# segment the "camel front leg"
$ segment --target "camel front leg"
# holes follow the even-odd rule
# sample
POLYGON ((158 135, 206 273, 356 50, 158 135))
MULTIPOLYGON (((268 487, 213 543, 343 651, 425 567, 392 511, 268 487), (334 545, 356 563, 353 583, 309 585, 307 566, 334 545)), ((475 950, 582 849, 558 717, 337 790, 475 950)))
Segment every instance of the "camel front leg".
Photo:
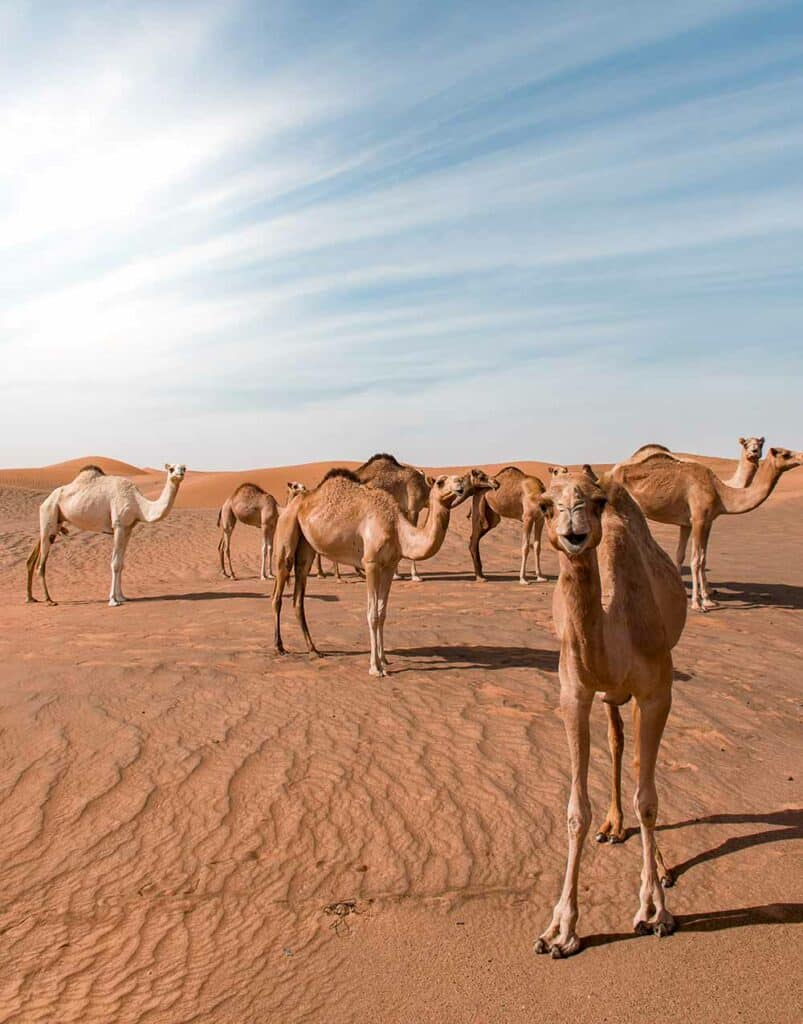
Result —
POLYGON ((691 607, 696 610, 705 611, 718 606, 716 602, 709 595, 705 569, 707 548, 711 527, 711 523, 697 521, 692 524, 691 530, 692 550, 691 557, 692 591, 691 607))
POLYGON ((534 550, 535 570, 535 582, 542 582, 546 581, 546 577, 542 574, 541 563, 541 541, 544 522, 544 518, 542 514, 538 514, 534 517, 531 535, 531 542, 534 550))
POLYGON ((411 563, 411 581, 416 582, 422 582, 422 579, 418 572, 417 567, 416 561, 414 559, 411 563))
POLYGON ((685 525, 681 525, 679 529, 679 535, 675 561, 679 572, 681 572, 685 561, 687 547, 691 531, 691 526, 685 525))
MULTIPOLYGON (((639 934, 653 933, 661 937, 673 933, 677 923, 666 908, 664 891, 658 867, 658 852, 655 838, 658 810, 658 800, 655 778, 656 761, 663 732, 671 704, 671 659, 667 658, 669 664, 665 691, 639 702, 638 727, 638 784, 633 804, 640 824, 643 850, 643 863, 638 910, 634 919, 634 930, 639 934)), ((665 665, 661 672, 667 672, 665 665)))
POLYGON ((390 663, 385 654, 384 643, 384 629, 390 590, 394 577, 393 570, 388 568, 383 571, 380 578, 378 601, 377 659, 380 665, 387 667, 390 663))
POLYGON ((535 943, 535 953, 551 953, 554 959, 568 956, 580 950, 580 941, 576 933, 578 910, 577 896, 581 855, 591 820, 591 807, 587 789, 587 781, 589 758, 589 719, 593 695, 573 678, 564 677, 561 672, 561 705, 571 760, 572 782, 567 816, 568 836, 568 853, 565 877, 560 898, 554 909, 551 924, 535 943))
POLYGON ((263 530, 261 548, 261 560, 260 579, 263 580, 273 578, 272 565, 272 545, 271 538, 268 532, 263 530))
POLYGON ((317 554, 315 558, 316 569, 316 573, 318 577, 323 578, 327 577, 325 572, 324 572, 321 555, 317 554))
POLYGON ((277 560, 277 564, 272 599, 272 603, 274 619, 274 652, 280 656, 286 653, 281 636, 281 614, 284 591, 290 575, 291 564, 291 558, 280 546, 280 556, 277 560))
POLYGON ((608 720, 608 737, 611 760, 611 801, 607 816, 595 837, 597 842, 622 843, 625 837, 621 796, 621 773, 624 742, 624 735, 621 715, 618 706, 605 703, 608 720))
POLYGON ((381 571, 379 565, 374 561, 364 561, 366 577, 367 603, 367 616, 370 644, 369 675, 382 677, 386 675, 384 667, 381 663, 379 656, 380 643, 379 638, 379 604, 381 588, 381 571))
POLYGON ((524 585, 528 585, 528 581, 526 577, 526 568, 530 547, 530 533, 532 522, 529 516, 525 514, 522 520, 521 545, 521 558, 519 584, 524 585))
POLYGON ((112 578, 109 602, 109 607, 116 607, 122 605, 126 599, 122 593, 121 582, 122 571, 124 566, 124 557, 130 534, 132 529, 117 524, 114 528, 113 549, 111 563, 112 578))

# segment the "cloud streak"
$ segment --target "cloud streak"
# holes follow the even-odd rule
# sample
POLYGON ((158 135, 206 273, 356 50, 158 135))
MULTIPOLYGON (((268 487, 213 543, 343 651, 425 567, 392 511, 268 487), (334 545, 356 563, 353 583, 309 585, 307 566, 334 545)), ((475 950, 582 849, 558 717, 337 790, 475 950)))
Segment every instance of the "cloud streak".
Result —
POLYGON ((440 5, 433 11, 378 5, 194 5, 165 12, 165 5, 65 6, 43 27, 25 4, 3 10, 3 29, 11 43, 0 86, 13 99, 0 113, 7 158, 0 167, 0 256, 4 266, 0 342, 5 359, 4 401, 10 421, 27 423, 10 441, 7 462, 40 463, 99 449, 148 464, 175 457, 194 465, 226 467, 363 455, 381 446, 425 464, 541 456, 573 461, 621 455, 647 438, 682 447, 730 452, 738 434, 757 433, 798 447, 794 395, 799 389, 803 237, 801 17, 796 6, 721 3, 654 8, 635 3, 590 5, 579 15, 558 4, 440 5))

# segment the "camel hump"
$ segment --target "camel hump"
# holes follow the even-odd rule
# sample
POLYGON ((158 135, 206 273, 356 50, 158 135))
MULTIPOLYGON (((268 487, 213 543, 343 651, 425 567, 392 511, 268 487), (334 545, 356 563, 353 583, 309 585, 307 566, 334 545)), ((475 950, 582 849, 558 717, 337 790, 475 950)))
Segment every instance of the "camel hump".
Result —
POLYGON ((661 452, 671 454, 671 450, 662 444, 654 443, 651 443, 640 446, 631 456, 632 458, 648 450, 656 452, 661 452))
POLYGON ((518 466, 508 465, 498 471, 495 475, 497 478, 502 476, 504 474, 510 474, 518 477, 522 477, 526 475, 518 466))
POLYGON ((360 468, 363 469, 377 461, 385 461, 399 468, 404 468, 402 464, 392 454, 386 453, 376 453, 370 457, 360 468))
POLYGON ((100 467, 95 464, 87 464, 80 468, 77 475, 98 476, 106 476, 105 471, 100 467))
POLYGON ((261 486, 252 482, 244 482, 237 487, 232 496, 233 497, 247 491, 254 492, 260 495, 267 493, 261 486))
POLYGON ((320 482, 319 486, 328 480, 336 478, 342 478, 347 479, 357 484, 361 484, 359 477, 351 470, 345 467, 334 467, 329 469, 320 482))

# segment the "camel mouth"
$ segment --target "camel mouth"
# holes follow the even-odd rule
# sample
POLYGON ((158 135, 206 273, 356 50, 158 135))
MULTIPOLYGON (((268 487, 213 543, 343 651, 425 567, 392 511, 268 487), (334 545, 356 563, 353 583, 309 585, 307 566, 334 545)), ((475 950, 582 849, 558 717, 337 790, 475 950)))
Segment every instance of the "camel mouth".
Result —
POLYGON ((576 533, 572 532, 561 536, 560 537, 561 544, 569 554, 578 554, 583 548, 589 536, 589 533, 576 533))

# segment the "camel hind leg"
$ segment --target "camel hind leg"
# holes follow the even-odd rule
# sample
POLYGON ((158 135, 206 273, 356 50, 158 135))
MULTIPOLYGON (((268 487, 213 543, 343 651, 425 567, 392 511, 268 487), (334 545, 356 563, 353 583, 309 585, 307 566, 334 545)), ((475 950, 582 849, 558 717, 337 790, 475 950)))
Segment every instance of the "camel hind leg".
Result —
POLYGON ((26 598, 26 603, 37 603, 37 599, 34 597, 32 589, 33 577, 35 571, 38 563, 41 549, 41 542, 37 540, 29 555, 26 563, 27 569, 26 598))
POLYGON ((276 568, 272 600, 274 619, 274 649, 276 654, 284 654, 285 650, 281 635, 281 614, 284 591, 295 562, 295 554, 301 535, 295 510, 287 509, 279 519, 274 537, 274 543, 276 551, 276 568))
POLYGON ((544 522, 544 518, 542 514, 538 513, 534 516, 530 537, 530 542, 534 552, 535 570, 535 582, 546 582, 546 577, 542 574, 541 563, 541 541, 544 522))
POLYGON ((469 547, 472 558, 476 581, 485 581, 480 552, 480 541, 487 533, 498 525, 500 518, 487 504, 483 494, 477 494, 473 496, 472 514, 471 518, 472 524, 472 529, 469 547))
POLYGON ((47 605, 56 606, 49 592, 46 579, 46 564, 52 546, 60 530, 58 501, 52 501, 53 495, 40 506, 39 514, 40 524, 40 533, 39 540, 32 550, 27 561, 28 576, 27 599, 33 602, 32 583, 33 574, 38 564, 38 572, 47 605))
POLYGON ((624 743, 624 733, 621 715, 618 706, 605 703, 608 720, 608 737, 611 760, 611 799, 607 817, 594 837, 597 842, 619 843, 625 840, 621 794, 621 774, 624 743))

